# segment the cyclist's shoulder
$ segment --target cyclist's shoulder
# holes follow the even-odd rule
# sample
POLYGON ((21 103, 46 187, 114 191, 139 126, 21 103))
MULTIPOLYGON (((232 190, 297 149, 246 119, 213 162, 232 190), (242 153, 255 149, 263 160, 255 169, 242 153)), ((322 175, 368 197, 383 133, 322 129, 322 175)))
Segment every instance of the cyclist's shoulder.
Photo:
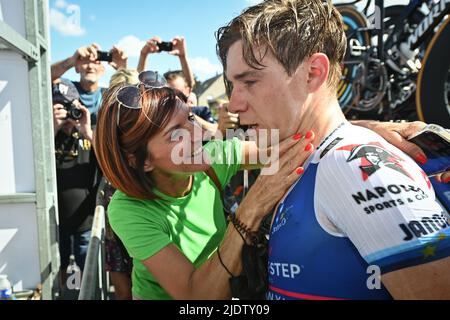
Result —
POLYGON ((328 190, 332 186, 334 194, 338 195, 348 191, 352 192, 374 187, 383 188, 394 185, 412 185, 424 190, 429 190, 429 181, 424 173, 413 159, 371 130, 355 126, 351 126, 342 131, 320 148, 315 156, 319 158, 316 180, 319 189, 328 190))
POLYGON ((318 165, 318 171, 316 179, 326 180, 327 183, 335 182, 340 185, 345 184, 351 185, 356 184, 360 179, 362 174, 364 182, 374 181, 386 183, 392 179, 399 180, 404 175, 409 178, 413 175, 421 176, 420 168, 417 165, 410 157, 388 142, 375 132, 365 128, 348 124, 342 130, 338 131, 320 146, 314 156, 314 160, 318 165), (396 174, 401 174, 401 177, 396 174))
POLYGON ((319 145, 313 159, 314 162, 328 162, 328 164, 335 162, 346 162, 349 155, 341 151, 350 151, 358 147, 368 145, 389 145, 382 137, 373 131, 363 127, 353 125, 350 123, 346 122, 335 130, 326 138, 319 145))

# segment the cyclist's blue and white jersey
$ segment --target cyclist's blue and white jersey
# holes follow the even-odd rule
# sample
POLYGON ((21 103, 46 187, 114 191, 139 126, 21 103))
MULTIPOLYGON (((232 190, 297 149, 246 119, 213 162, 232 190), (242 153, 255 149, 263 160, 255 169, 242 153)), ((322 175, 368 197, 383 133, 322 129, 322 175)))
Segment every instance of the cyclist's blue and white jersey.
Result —
POLYGON ((390 295, 379 281, 379 275, 385 273, 439 259, 450 255, 450 226, 447 214, 436 201, 432 186, 425 174, 413 160, 372 131, 346 122, 325 139, 308 161, 305 172, 298 182, 292 186, 276 210, 269 241, 269 286, 268 299, 391 299, 390 295))

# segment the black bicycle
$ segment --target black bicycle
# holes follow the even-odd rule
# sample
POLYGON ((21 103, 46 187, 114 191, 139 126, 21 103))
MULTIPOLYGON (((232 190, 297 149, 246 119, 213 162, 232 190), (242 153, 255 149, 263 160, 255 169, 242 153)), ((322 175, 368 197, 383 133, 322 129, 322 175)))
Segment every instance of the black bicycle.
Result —
POLYGON ((367 0, 363 9, 358 10, 356 4, 362 1, 358 0, 350 3, 335 5, 342 14, 348 40, 348 47, 343 67, 343 75, 338 90, 338 98, 343 109, 349 118, 375 118, 381 120, 394 120, 401 119, 414 120, 419 119, 428 123, 436 123, 446 127, 450 127, 450 0, 412 0, 407 6, 399 5, 384 7, 384 0, 375 0, 375 13, 367 14, 373 4, 372 0, 367 0))

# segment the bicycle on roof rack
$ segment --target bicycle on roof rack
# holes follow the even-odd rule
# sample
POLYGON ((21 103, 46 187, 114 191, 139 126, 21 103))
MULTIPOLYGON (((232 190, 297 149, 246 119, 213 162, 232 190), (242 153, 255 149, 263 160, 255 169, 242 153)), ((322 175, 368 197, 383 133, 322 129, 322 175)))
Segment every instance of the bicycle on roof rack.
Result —
POLYGON ((368 0, 362 10, 357 9, 356 4, 363 1, 359 0, 349 3, 335 4, 342 15, 346 31, 348 46, 343 66, 343 75, 338 88, 338 98, 343 109, 349 118, 375 118, 381 120, 394 120, 401 119, 414 120, 418 119, 430 123, 436 123, 448 128, 450 123, 450 0, 413 0, 407 5, 384 6, 384 0, 376 0, 374 13, 368 14, 374 0, 368 0))

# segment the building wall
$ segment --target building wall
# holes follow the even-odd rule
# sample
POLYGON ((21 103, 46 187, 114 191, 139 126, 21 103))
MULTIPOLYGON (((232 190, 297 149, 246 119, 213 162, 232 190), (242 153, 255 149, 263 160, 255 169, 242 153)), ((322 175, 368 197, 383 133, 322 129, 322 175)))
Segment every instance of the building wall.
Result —
POLYGON ((224 83, 223 82, 223 76, 221 76, 204 92, 200 95, 198 97, 198 105, 203 106, 208 106, 208 100, 211 99, 216 99, 225 95, 226 92, 224 83))

